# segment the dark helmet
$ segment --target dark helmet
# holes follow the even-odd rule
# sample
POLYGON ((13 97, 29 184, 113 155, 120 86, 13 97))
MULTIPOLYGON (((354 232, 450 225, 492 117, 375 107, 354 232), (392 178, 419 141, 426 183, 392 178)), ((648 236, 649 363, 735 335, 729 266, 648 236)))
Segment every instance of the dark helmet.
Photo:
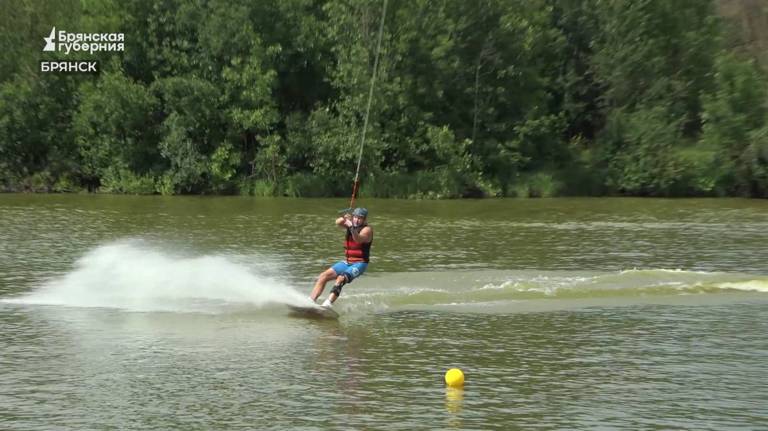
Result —
POLYGON ((361 218, 366 218, 368 214, 368 210, 366 208, 358 207, 359 208, 355 208, 352 214, 354 216, 363 217, 361 218))

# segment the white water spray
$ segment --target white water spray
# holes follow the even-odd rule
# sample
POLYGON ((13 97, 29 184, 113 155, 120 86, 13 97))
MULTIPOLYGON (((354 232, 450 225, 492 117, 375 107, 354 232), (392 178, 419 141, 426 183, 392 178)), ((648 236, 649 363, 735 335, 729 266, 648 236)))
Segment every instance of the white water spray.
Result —
POLYGON ((214 312, 233 305, 259 307, 272 303, 300 305, 309 305, 309 299, 286 284, 270 277, 254 273, 247 267, 223 256, 176 257, 135 242, 120 242, 99 247, 88 253, 76 262, 74 270, 64 276, 50 281, 39 289, 23 297, 12 300, 19 303, 60 305, 82 307, 104 307, 124 309, 135 311, 183 311, 214 312))

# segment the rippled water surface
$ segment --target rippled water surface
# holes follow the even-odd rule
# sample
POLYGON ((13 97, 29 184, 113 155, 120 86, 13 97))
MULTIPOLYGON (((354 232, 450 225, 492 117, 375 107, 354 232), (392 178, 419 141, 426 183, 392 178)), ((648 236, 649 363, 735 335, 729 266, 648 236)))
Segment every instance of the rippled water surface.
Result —
POLYGON ((367 200, 375 232, 374 257, 368 274, 346 287, 336 306, 338 321, 291 317, 285 304, 304 304, 314 276, 341 256, 341 233, 331 225, 342 200, 265 200, 241 198, 0 195, 0 430, 99 429, 763 429, 768 423, 768 268, 768 202, 744 200, 567 199, 423 202, 367 200), (464 389, 446 388, 442 375, 451 367, 462 368, 467 380, 464 389))

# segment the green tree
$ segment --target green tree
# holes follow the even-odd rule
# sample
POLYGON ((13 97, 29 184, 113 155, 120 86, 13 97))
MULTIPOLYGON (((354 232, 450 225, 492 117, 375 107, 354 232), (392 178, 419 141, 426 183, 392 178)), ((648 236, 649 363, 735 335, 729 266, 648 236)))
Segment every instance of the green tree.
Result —
POLYGON ((104 73, 95 84, 86 83, 81 86, 79 95, 80 103, 79 108, 73 119, 75 136, 81 162, 80 172, 87 183, 96 186, 105 175, 123 169, 134 173, 156 175, 160 173, 163 167, 157 146, 158 136, 153 117, 159 107, 157 100, 145 86, 130 79, 119 73, 104 73))
POLYGON ((768 90, 765 74, 755 67, 754 62, 740 60, 732 55, 724 54, 718 58, 715 76, 717 83, 716 90, 704 97, 704 125, 701 140, 702 145, 717 150, 717 163, 720 167, 717 184, 728 192, 764 196, 767 189, 764 175, 766 163, 765 152, 765 128, 768 124, 767 114, 768 90))
POLYGON ((224 130, 217 88, 207 81, 192 77, 176 77, 160 79, 154 82, 151 89, 159 100, 164 118, 161 124, 161 139, 159 145, 160 154, 170 166, 165 174, 167 184, 176 192, 188 193, 205 191, 210 167, 207 159, 224 140, 224 130))
POLYGON ((682 173, 683 168, 672 149, 681 140, 679 124, 669 121, 669 111, 663 107, 654 106, 648 108, 640 107, 631 111, 617 110, 612 112, 608 119, 608 123, 601 137, 607 166, 606 184, 613 190, 624 194, 648 196, 673 194, 683 178, 682 173))

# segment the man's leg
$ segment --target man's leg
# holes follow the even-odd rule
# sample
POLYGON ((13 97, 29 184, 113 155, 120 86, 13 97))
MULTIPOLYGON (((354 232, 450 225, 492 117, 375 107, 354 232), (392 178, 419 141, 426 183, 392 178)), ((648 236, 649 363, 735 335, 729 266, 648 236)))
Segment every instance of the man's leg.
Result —
MULTIPOLYGON (((334 290, 338 286, 342 286, 347 283, 347 276, 344 274, 340 274, 342 275, 337 276, 335 281, 334 290)), ((335 291, 332 291, 328 297, 328 301, 332 304, 334 303, 337 298, 338 298, 339 294, 335 291)), ((341 287, 338 288, 339 292, 340 292, 341 287)))
POLYGON ((343 271, 337 271, 338 275, 335 282, 334 288, 328 298, 323 304, 324 306, 333 304, 340 294, 341 292, 341 288, 346 284, 350 283, 355 279, 364 273, 367 267, 367 263, 357 263, 350 265, 343 271))
POLYGON ((314 302, 321 295, 327 282, 334 279, 337 276, 335 270, 332 268, 330 268, 325 271, 319 275, 311 293, 310 297, 314 302))

